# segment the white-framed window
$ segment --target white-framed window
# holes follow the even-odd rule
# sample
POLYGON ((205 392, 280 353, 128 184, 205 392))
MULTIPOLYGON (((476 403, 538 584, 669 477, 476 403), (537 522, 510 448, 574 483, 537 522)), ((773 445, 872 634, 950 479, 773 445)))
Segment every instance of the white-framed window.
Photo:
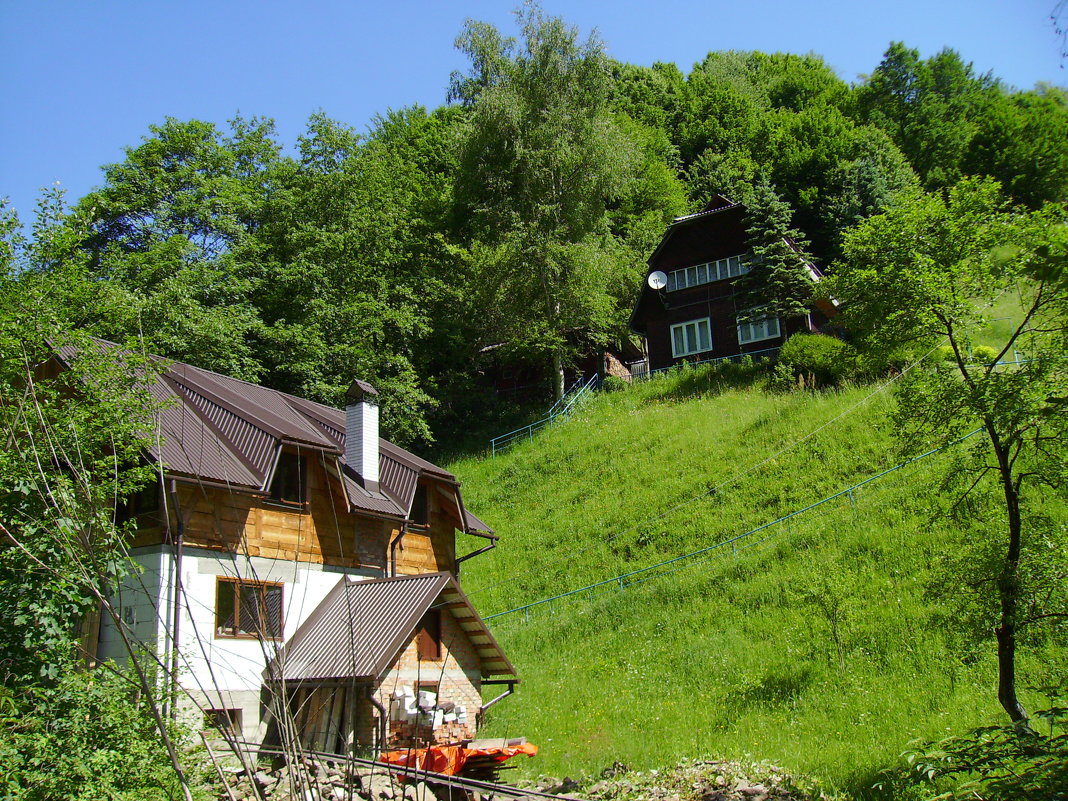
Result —
POLYGON ((780 337, 780 322, 778 316, 773 315, 753 316, 746 322, 740 322, 737 327, 739 344, 743 344, 780 337))
POLYGON ((712 350, 711 337, 710 318, 703 318, 671 326, 671 335, 672 355, 676 358, 712 350))
POLYGON ((737 277, 749 271, 749 265, 743 260, 742 256, 733 256, 726 258, 700 264, 669 272, 668 276, 667 291, 674 291, 729 278, 737 277))

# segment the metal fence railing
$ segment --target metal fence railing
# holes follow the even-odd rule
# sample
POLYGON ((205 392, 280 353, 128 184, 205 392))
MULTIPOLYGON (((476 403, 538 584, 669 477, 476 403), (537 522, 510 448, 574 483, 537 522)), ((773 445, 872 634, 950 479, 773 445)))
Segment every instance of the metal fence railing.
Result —
POLYGON ((579 378, 550 409, 546 416, 528 425, 491 439, 491 453, 494 457, 498 452, 522 440, 532 440, 535 432, 554 423, 568 418, 579 403, 599 386, 600 376, 596 374, 589 379, 579 378))

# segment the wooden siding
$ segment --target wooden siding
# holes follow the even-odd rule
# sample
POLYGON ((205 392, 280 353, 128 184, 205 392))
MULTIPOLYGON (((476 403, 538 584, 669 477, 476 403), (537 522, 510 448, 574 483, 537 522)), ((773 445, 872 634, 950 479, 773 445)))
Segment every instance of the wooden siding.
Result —
MULTIPOLYGON (((437 491, 434 482, 428 482, 427 497, 430 525, 424 529, 410 528, 403 538, 397 552, 397 575, 406 575, 444 571, 456 573, 455 528, 452 518, 459 516, 454 512, 450 515, 446 506, 449 502, 441 492, 437 491)), ((453 497, 450 489, 449 496, 453 497)))
MULTIPOLYGON (((178 509, 184 521, 184 540, 186 545, 253 556, 316 563, 348 568, 370 568, 385 571, 387 544, 397 524, 348 513, 336 481, 330 479, 315 455, 307 455, 307 501, 302 507, 285 505, 257 496, 211 487, 178 484, 178 509)), ((139 529, 133 546, 156 544, 161 541, 162 533, 158 525, 139 529)), ((174 508, 170 510, 172 527, 176 521, 174 508)))
MULTIPOLYGON (((284 505, 256 496, 217 488, 178 484, 178 504, 185 524, 184 535, 186 545, 252 556, 316 563, 348 568, 369 568, 385 572, 388 567, 389 544, 400 535, 400 524, 346 512, 345 503, 336 484, 313 454, 308 457, 308 499, 303 508, 284 505)), ((407 575, 442 571, 455 572, 455 522, 459 515, 448 506, 455 503, 453 491, 428 481, 429 527, 408 530, 396 552, 398 574, 407 575)), ((133 547, 160 543, 164 535, 156 515, 143 515, 133 547)), ((169 510, 174 525, 174 509, 169 510)))

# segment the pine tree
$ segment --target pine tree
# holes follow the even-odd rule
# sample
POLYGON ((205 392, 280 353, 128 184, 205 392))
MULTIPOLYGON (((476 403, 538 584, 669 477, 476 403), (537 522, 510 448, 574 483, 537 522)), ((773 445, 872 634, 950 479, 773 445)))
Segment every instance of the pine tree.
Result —
POLYGON ((754 185, 745 200, 750 271, 737 283, 740 317, 774 315, 785 318, 806 314, 812 287, 812 277, 807 265, 812 260, 806 253, 808 244, 801 233, 791 227, 792 210, 765 179, 754 185))

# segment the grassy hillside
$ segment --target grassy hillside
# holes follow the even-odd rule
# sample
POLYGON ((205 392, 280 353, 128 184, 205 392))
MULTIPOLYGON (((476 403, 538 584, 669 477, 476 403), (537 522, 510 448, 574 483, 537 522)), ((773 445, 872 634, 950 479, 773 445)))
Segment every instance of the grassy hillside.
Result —
MULTIPOLYGON (((643 574, 623 589, 616 583, 491 621, 496 635, 522 674, 520 690, 491 710, 487 736, 529 736, 543 751, 523 769, 554 774, 594 774, 617 760, 644 770, 692 756, 768 759, 817 777, 829 787, 862 792, 916 737, 936 737, 997 718, 992 644, 969 642, 942 590, 950 584, 962 532, 949 522, 936 484, 953 456, 947 452, 914 463, 860 489, 726 547, 643 574)), ((498 549, 464 564, 463 584, 484 615, 494 614, 667 560, 733 537, 818 501, 902 461, 890 420, 891 398, 869 387, 822 393, 768 394, 759 375, 731 366, 724 371, 688 370, 594 398, 571 420, 496 458, 462 460, 449 465, 464 481, 466 502, 502 535, 498 549)), ((1022 654, 1021 685, 1038 684, 1066 666, 1062 647, 1022 654)))

